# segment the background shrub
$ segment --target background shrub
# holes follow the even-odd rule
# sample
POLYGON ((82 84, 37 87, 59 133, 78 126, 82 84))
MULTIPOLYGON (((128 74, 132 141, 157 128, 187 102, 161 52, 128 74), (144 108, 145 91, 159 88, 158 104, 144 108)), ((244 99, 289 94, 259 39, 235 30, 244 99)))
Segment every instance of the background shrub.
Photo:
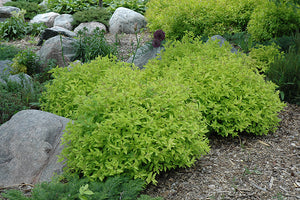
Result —
POLYGON ((111 12, 112 13, 119 7, 124 7, 135 11, 139 13, 144 14, 146 10, 146 5, 149 0, 104 0, 103 3, 107 10, 111 12))
POLYGON ((36 4, 42 3, 43 0, 11 0, 14 2, 31 2, 38 3, 36 4))
POLYGON ((42 8, 44 7, 39 6, 38 3, 34 2, 22 1, 10 1, 12 2, 7 2, 3 5, 6 6, 11 6, 18 7, 18 8, 26 10, 25 16, 24 14, 25 19, 31 19, 35 16, 40 13, 42 13, 46 10, 42 8))
POLYGON ((48 10, 62 14, 72 14, 76 12, 85 10, 91 7, 92 6, 98 5, 98 0, 48 0, 47 2, 47 6, 48 10))
POLYGON ((38 56, 30 49, 26 49, 21 51, 13 58, 13 63, 11 66, 13 70, 11 73, 14 74, 22 73, 22 72, 27 74, 31 76, 35 74, 37 74, 41 72, 41 67, 39 62, 38 61, 38 56))
POLYGON ((11 40, 22 39, 25 35, 30 34, 34 36, 39 35, 41 31, 45 29, 46 26, 42 23, 34 23, 32 24, 25 21, 24 14, 27 12, 24 10, 19 11, 21 12, 15 13, 14 13, 12 17, 6 19, 4 22, 0 23, 0 39, 6 39, 11 40))
POLYGON ((300 28, 300 18, 299 3, 296 5, 290 1, 286 0, 281 0, 279 1, 265 1, 255 9, 252 15, 247 28, 248 32, 252 35, 253 39, 257 41, 264 41, 269 40, 275 37, 280 37, 284 35, 290 35, 300 28))
POLYGON ((231 47, 227 42, 225 47, 220 48, 216 41, 202 44, 199 39, 192 40, 185 36, 182 42, 176 42, 166 47, 166 51, 162 53, 162 60, 152 60, 146 67, 146 72, 151 73, 153 77, 161 76, 163 77, 176 74, 180 77, 184 77, 184 84, 190 86, 190 97, 198 102, 202 106, 203 110, 199 110, 207 121, 210 132, 226 136, 230 135, 235 136, 243 132, 252 133, 258 135, 266 134, 270 131, 274 131, 279 121, 277 114, 284 106, 279 97, 278 92, 275 92, 276 85, 271 82, 266 82, 263 75, 255 73, 252 69, 253 62, 245 54, 234 54, 230 52, 231 47))
POLYGON ((108 27, 108 23, 111 16, 111 15, 105 8, 101 8, 91 7, 86 10, 82 11, 79 11, 75 13, 74 12, 72 26, 75 27, 76 27, 81 23, 86 22, 90 22, 95 21, 93 22, 98 22, 102 23, 108 27))
POLYGON ((296 42, 294 46, 290 47, 289 51, 283 56, 277 57, 266 72, 267 77, 271 80, 278 85, 278 90, 280 90, 281 99, 285 101, 290 103, 294 103, 300 105, 300 36, 299 32, 296 36, 296 42))
POLYGON ((6 39, 13 40, 23 38, 27 33, 26 29, 27 25, 27 21, 26 23, 24 17, 25 11, 23 10, 18 13, 14 13, 12 17, 6 19, 4 22, 0 23, 0 35, 1 39, 6 39))
POLYGON ((0 124, 1 124, 9 120, 13 115, 22 110, 28 109, 31 108, 37 108, 42 88, 41 84, 35 83, 32 88, 28 88, 26 84, 27 81, 25 80, 23 75, 21 73, 19 76, 22 81, 19 83, 14 82, 7 79, 7 77, 1 76, 0 78, 6 82, 0 81, 0 124))
POLYGON ((257 69, 261 72, 264 72, 269 69, 270 65, 275 62, 276 57, 278 57, 280 59, 282 58, 284 53, 280 51, 280 47, 274 43, 270 44, 272 45, 264 45, 258 44, 254 46, 254 47, 250 49, 249 56, 255 60, 255 64, 256 68, 257 69))
POLYGON ((73 66, 72 71, 53 70, 55 78, 51 86, 47 86, 48 90, 45 97, 47 106, 51 112, 57 113, 63 110, 75 119, 67 128, 69 134, 63 135, 63 143, 67 144, 62 153, 62 159, 66 158, 69 170, 81 173, 90 178, 102 180, 107 177, 121 174, 125 174, 131 177, 144 179, 148 183, 155 182, 155 177, 159 172, 178 167, 190 166, 203 154, 210 150, 203 135, 207 132, 205 123, 198 109, 198 104, 191 102, 187 102, 189 97, 186 93, 187 87, 179 84, 173 83, 173 79, 148 79, 144 76, 144 72, 139 70, 132 70, 129 63, 113 63, 109 58, 100 58, 80 66, 73 66), (57 98, 58 93, 63 98, 57 98), (96 70, 100 73, 95 74, 96 70))
POLYGON ((150 31, 154 31, 158 29, 162 29, 166 32, 166 36, 171 39, 179 39, 183 37, 186 31, 192 32, 196 35, 204 35, 209 36, 217 34, 223 35, 225 32, 232 33, 245 31, 253 10, 262 0, 258 1, 250 0, 236 1, 238 0, 217 0, 213 1, 207 0, 202 1, 196 0, 187 1, 173 0, 151 0, 147 5, 147 9, 145 15, 147 19, 150 31))

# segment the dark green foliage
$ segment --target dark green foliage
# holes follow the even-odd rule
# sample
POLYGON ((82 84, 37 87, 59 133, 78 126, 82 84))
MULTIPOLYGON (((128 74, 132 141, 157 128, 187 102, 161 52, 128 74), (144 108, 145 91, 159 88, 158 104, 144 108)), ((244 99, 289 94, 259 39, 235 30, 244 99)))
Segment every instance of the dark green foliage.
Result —
POLYGON ((22 39, 25 35, 30 34, 34 35, 35 36, 39 34, 45 27, 46 26, 40 23, 28 24, 30 23, 26 22, 24 18, 25 10, 22 10, 18 13, 14 13, 13 16, 5 20, 4 22, 0 23, 0 39, 6 39, 11 40, 22 39))
POLYGON ((269 82, 265 82, 263 75, 259 75, 250 69, 254 67, 252 61, 245 54, 234 54, 230 52, 231 47, 227 42, 224 47, 220 48, 216 42, 211 42, 203 44, 197 39, 193 40, 186 37, 182 42, 176 42, 166 47, 166 51, 162 53, 162 60, 153 60, 146 65, 146 72, 152 73, 152 77, 163 76, 177 76, 185 78, 183 84, 190 86, 189 96, 204 107, 199 110, 207 121, 209 129, 212 133, 216 133, 225 136, 231 135, 235 136, 243 132, 252 133, 258 135, 267 134, 271 131, 274 131, 280 120, 277 115, 285 105, 280 101, 277 91, 275 92, 275 84, 269 82))
POLYGON ((81 60, 83 63, 88 62, 95 59, 96 57, 101 56, 109 56, 116 55, 117 52, 115 47, 114 47, 107 43, 105 38, 104 35, 104 31, 102 31, 98 28, 97 28, 93 31, 92 35, 88 34, 88 31, 85 27, 84 30, 79 32, 78 35, 79 39, 73 44, 76 46, 77 52, 76 50, 75 60, 81 60))
POLYGON ((25 12, 21 11, 18 13, 14 13, 13 16, 5 20, 4 22, 0 23, 0 36, 2 39, 6 39, 13 40, 23 38, 27 33, 26 29, 27 25, 27 21, 26 23, 24 17, 24 13, 25 12))
POLYGON ((12 74, 17 74, 21 72, 23 72, 31 76, 35 74, 37 74, 41 72, 41 66, 38 60, 39 60, 38 56, 30 49, 27 49, 20 51, 15 57, 13 60, 13 64, 11 66, 13 70, 12 74))
POLYGON ((134 200, 138 199, 145 200, 159 200, 159 198, 152 198, 148 196, 143 196, 142 198, 138 198, 138 194, 143 190, 144 182, 138 179, 136 180, 132 180, 126 177, 120 176, 109 178, 104 182, 91 182, 86 179, 80 179, 74 176, 70 179, 68 179, 66 183, 62 183, 56 180, 49 183, 44 182, 35 186, 32 193, 31 197, 25 197, 20 191, 14 190, 10 190, 2 194, 2 196, 11 200, 73 200, 114 200, 134 200))
POLYGON ((300 105, 300 34, 298 33, 295 38, 296 40, 294 46, 290 47, 289 51, 282 57, 275 59, 274 63, 271 64, 269 69, 266 73, 267 77, 271 80, 278 85, 278 89, 280 90, 281 98, 285 101, 290 103, 294 103, 300 105))
POLYGON ((111 16, 111 15, 106 9, 102 8, 97 8, 91 7, 93 8, 88 8, 87 10, 79 11, 75 13, 74 12, 72 26, 75 27, 84 22, 99 22, 107 26, 108 28, 108 22, 111 16))
POLYGON ((97 6, 98 4, 98 0, 48 0, 47 5, 48 10, 62 14, 74 14, 75 12, 82 11, 88 9, 93 6, 97 6))
POLYGON ((44 0, 11 0, 14 2, 30 2, 37 3, 38 4, 42 2, 44 0))
POLYGON ((17 55, 20 50, 21 49, 19 49, 12 45, 0 44, 0 60, 10 60, 14 58, 15 56, 16 55, 17 55))
POLYGON ((26 109, 32 108, 36 108, 38 100, 39 100, 41 91, 41 85, 37 83, 35 83, 32 89, 24 86, 24 79, 22 74, 19 75, 23 81, 19 84, 15 82, 9 81, 8 82, 7 77, 2 76, 1 78, 6 81, 6 84, 1 82, 0 83, 0 124, 1 124, 9 120, 13 115, 19 111, 26 109))
POLYGON ((232 44, 243 52, 246 53, 248 53, 252 47, 256 44, 252 39, 251 35, 246 32, 238 32, 240 33, 228 34, 229 33, 224 34, 224 38, 230 43, 232 44))
POLYGON ((3 5, 6 6, 12 6, 17 7, 21 9, 26 10, 25 16, 24 14, 25 19, 31 19, 38 14, 41 13, 45 12, 46 11, 42 8, 44 7, 39 6, 38 3, 25 1, 10 1, 12 2, 7 2, 3 5))

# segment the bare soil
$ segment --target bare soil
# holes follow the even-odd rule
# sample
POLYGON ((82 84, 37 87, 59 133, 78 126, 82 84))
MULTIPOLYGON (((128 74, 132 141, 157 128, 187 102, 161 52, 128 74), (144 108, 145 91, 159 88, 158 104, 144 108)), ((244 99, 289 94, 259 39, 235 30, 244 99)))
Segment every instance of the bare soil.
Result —
MULTIPOLYGON (((300 106, 288 104, 284 111, 279 114, 281 120, 280 125, 277 131, 266 136, 256 136, 248 134, 243 134, 239 137, 231 138, 224 138, 217 136, 210 136, 210 141, 211 151, 206 155, 199 159, 192 167, 183 169, 178 169, 162 173, 157 177, 158 183, 156 186, 150 185, 145 189, 144 193, 154 197, 160 196, 167 200, 212 200, 216 199, 233 200, 262 200, 277 199, 296 200, 300 199, 300 106)), ((107 39, 111 44, 117 41, 120 60, 126 60, 135 50, 137 43, 135 34, 121 34, 116 38, 114 35, 106 34, 107 39)), ((35 47, 33 40, 34 39, 30 38, 10 43, 24 48, 30 46, 35 47)), ((12 187, 25 191, 30 190, 33 186, 28 183, 12 187)), ((151 39, 151 35, 148 33, 138 35, 142 44, 151 39)), ((39 40, 35 38, 36 42, 39 40)))

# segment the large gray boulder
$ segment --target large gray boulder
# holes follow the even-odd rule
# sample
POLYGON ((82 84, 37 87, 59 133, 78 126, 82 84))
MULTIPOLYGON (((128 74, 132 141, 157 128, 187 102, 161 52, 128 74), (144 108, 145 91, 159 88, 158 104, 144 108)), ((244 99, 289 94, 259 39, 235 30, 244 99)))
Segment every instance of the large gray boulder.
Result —
POLYGON ((97 28, 99 28, 99 30, 104 30, 102 31, 107 32, 106 26, 104 24, 97 22, 88 22, 84 23, 80 23, 74 30, 74 31, 77 35, 79 31, 83 31, 85 27, 87 30, 87 35, 93 35, 94 30, 97 28))
POLYGON ((17 12, 17 14, 20 10, 19 8, 11 6, 2 6, 4 7, 0 7, 0 22, 5 21, 5 19, 9 18, 11 17, 13 12, 17 12))
POLYGON ((60 14, 53 12, 49 12, 47 13, 39 14, 35 16, 31 21, 30 19, 30 23, 44 23, 48 28, 53 27, 54 22, 55 18, 59 16, 60 14))
POLYGON ((43 45, 39 51, 38 50, 37 54, 39 57, 41 62, 44 63, 44 67, 47 67, 47 63, 51 60, 54 60, 58 66, 63 67, 67 67, 70 62, 74 61, 75 56, 76 52, 76 47, 74 46, 74 42, 78 41, 75 39, 58 35, 56 36, 51 38, 45 41, 43 45), (62 54, 62 50, 63 48, 63 52, 62 54))
POLYGON ((69 121, 69 119, 45 112, 36 110, 23 110, 14 115, 9 121, 0 126, 0 186, 7 186, 15 184, 28 183, 34 184, 39 182, 50 181, 54 173, 59 174, 63 171, 63 164, 57 162, 57 155, 59 155, 63 147, 60 144, 61 140, 60 140, 66 125, 69 121))
POLYGON ((131 56, 127 61, 129 63, 133 63, 141 69, 145 68, 143 66, 147 64, 149 60, 157 57, 160 53, 160 52, 164 50, 164 48, 163 46, 157 47, 159 48, 155 48, 151 45, 153 44, 145 44, 145 45, 137 49, 136 54, 131 56))
POLYGON ((72 23, 74 19, 73 19, 72 15, 68 14, 62 14, 60 15, 55 18, 53 26, 57 26, 62 27, 69 30, 72 30, 72 26, 71 23, 72 23))
POLYGON ((109 22, 110 27, 109 31, 114 34, 119 33, 125 33, 132 34, 136 32, 136 31, 140 31, 140 29, 145 28, 147 23, 145 17, 139 13, 136 12, 127 8, 121 7, 120 7, 115 10, 109 22))

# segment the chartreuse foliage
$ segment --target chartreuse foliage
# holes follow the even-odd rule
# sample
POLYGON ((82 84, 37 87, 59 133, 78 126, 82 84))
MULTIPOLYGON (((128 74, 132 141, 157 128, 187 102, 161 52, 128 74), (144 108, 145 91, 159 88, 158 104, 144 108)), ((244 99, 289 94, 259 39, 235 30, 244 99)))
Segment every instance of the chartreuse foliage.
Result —
POLYGON ((127 177, 119 176, 109 178, 104 182, 91 182, 87 179, 80 179, 74 176, 74 177, 68 179, 66 183, 62 183, 57 180, 53 180, 51 183, 44 182, 36 185, 32 192, 31 197, 27 197, 21 192, 17 190, 10 190, 6 193, 2 193, 2 196, 11 200, 117 200, 121 199, 128 200, 140 200, 144 199, 153 200, 161 200, 161 198, 152 198, 148 196, 145 196, 138 198, 139 193, 141 192, 143 188, 145 183, 141 179, 132 180, 127 177))
POLYGON ((198 110, 198 105, 194 103, 185 103, 188 97, 185 91, 187 88, 180 85, 172 84, 172 80, 167 79, 147 80, 147 78, 142 76, 144 72, 125 67, 121 68, 119 66, 108 69, 105 75, 97 83, 96 93, 88 97, 84 100, 83 105, 78 108, 77 119, 66 129, 72 134, 66 134, 63 139, 63 143, 68 144, 61 154, 67 159, 68 167, 72 170, 76 170, 91 178, 101 180, 108 176, 112 176, 124 173, 132 177, 146 179, 146 181, 155 183, 155 176, 161 171, 177 167, 191 166, 200 155, 208 151, 207 141, 202 137, 206 131, 206 126, 198 110))
POLYGON ((71 69, 53 69, 55 79, 52 84, 47 86, 48 90, 44 97, 48 102, 43 104, 47 111, 76 119, 67 126, 67 132, 63 137, 63 143, 67 145, 62 152, 61 160, 66 159, 69 170, 80 173, 92 179, 101 179, 120 174, 125 174, 131 177, 144 179, 148 183, 155 182, 155 176, 162 171, 177 167, 191 166, 201 155, 209 151, 208 141, 203 137, 207 131, 205 121, 199 112, 201 105, 191 101, 187 91, 189 86, 183 85, 172 77, 161 78, 147 77, 145 71, 133 70, 128 63, 117 63, 106 57, 97 59, 89 63, 75 66, 71 69))
POLYGON ((275 37, 280 37, 284 35, 290 35, 300 28, 300 11, 299 7, 300 5, 298 2, 297 4, 290 0, 278 0, 276 1, 265 1, 255 9, 252 15, 247 28, 248 32, 252 35, 253 39, 257 41, 264 41, 269 40, 275 37))
POLYGON ((110 67, 113 63, 121 67, 123 64, 114 62, 116 60, 111 60, 106 58, 101 60, 101 67, 99 67, 99 63, 93 60, 89 66, 90 67, 83 67, 80 65, 71 64, 72 72, 73 73, 69 73, 69 68, 56 68, 51 70, 50 72, 56 72, 52 74, 53 78, 52 84, 47 84, 46 86, 47 90, 43 94, 41 101, 41 105, 42 109, 64 117, 70 118, 74 119, 74 114, 78 108, 81 103, 78 98, 76 100, 75 97, 87 96, 91 92, 97 87, 97 82, 104 74, 106 69, 110 67))
POLYGON ((145 15, 147 19, 150 30, 153 31, 160 29, 165 31, 167 38, 172 39, 179 39, 183 37, 186 31, 190 31, 198 35, 205 35, 209 36, 217 34, 223 35, 224 33, 229 32, 227 33, 241 32, 245 30, 249 21, 254 8, 264 0, 197 0, 191 0, 187 1, 177 0, 151 0, 147 5, 147 9, 145 15))
POLYGON ((234 54, 230 52, 231 46, 227 43, 227 45, 220 48, 216 42, 210 42, 203 44, 199 39, 195 38, 194 40, 189 37, 184 37, 182 42, 178 41, 167 46, 165 51, 162 55, 161 60, 154 60, 145 66, 149 77, 162 77, 177 76, 176 80, 184 81, 181 83, 190 87, 188 92, 191 99, 195 99, 198 104, 202 105, 199 110, 206 119, 210 131, 225 136, 231 135, 235 136, 242 132, 252 133, 258 135, 266 134, 270 131, 274 131, 279 121, 277 114, 284 106, 279 97, 278 92, 275 92, 275 83, 264 81, 264 76, 257 73, 253 69, 253 61, 244 54, 234 54))
POLYGON ((276 58, 282 59, 284 53, 279 51, 280 47, 274 43, 271 43, 273 44, 267 46, 259 44, 256 45, 250 49, 249 56, 254 59, 255 63, 255 65, 260 72, 264 72, 268 70, 271 64, 274 63, 276 58))

